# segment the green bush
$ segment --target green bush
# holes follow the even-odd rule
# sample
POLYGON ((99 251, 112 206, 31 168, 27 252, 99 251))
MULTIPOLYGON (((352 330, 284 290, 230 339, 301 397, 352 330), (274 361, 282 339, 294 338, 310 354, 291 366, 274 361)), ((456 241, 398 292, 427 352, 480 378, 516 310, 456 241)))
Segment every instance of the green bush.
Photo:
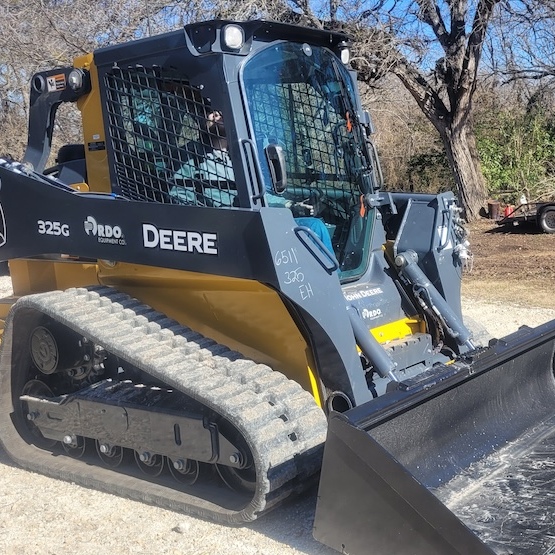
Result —
POLYGON ((552 118, 539 111, 535 110, 526 112, 504 111, 477 121, 476 127, 477 145, 483 174, 486 180, 490 196, 503 198, 510 202, 515 202, 524 192, 530 200, 548 196, 553 186, 555 164, 555 130, 552 118))

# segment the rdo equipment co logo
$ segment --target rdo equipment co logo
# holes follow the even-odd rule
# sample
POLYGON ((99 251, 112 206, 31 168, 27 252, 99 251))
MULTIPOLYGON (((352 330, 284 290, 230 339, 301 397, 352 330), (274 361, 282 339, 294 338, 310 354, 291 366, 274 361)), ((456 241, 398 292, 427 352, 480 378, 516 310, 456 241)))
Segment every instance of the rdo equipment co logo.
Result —
POLYGON ((105 243, 121 245, 126 245, 126 243, 121 227, 104 224, 99 224, 94 217, 88 216, 84 223, 84 229, 87 235, 92 235, 96 237, 99 243, 105 243))

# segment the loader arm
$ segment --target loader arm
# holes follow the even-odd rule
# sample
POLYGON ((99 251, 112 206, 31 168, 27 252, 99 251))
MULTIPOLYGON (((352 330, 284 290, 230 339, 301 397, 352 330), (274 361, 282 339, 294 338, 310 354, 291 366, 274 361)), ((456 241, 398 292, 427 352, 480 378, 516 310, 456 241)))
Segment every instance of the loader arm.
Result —
POLYGON ((29 164, 39 173, 44 170, 51 150, 54 131, 56 113, 61 103, 76 102, 81 95, 90 91, 90 82, 82 82, 78 87, 72 88, 69 84, 77 73, 72 66, 68 68, 59 68, 35 74, 31 82, 28 140, 24 161, 29 164))

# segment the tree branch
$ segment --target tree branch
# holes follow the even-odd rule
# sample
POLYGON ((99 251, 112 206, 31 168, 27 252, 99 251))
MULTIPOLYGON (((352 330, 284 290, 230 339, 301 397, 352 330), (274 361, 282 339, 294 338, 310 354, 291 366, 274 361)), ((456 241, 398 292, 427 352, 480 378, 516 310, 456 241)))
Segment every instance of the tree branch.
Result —
POLYGON ((478 4, 474 18, 471 32, 468 38, 463 75, 464 81, 459 85, 464 88, 468 88, 470 83, 475 80, 478 68, 485 36, 495 5, 501 0, 480 0, 478 4))
POLYGON ((416 0, 416 2, 420 8, 419 19, 431 27, 440 44, 444 50, 447 50, 449 46, 449 36, 437 5, 431 0, 416 0))

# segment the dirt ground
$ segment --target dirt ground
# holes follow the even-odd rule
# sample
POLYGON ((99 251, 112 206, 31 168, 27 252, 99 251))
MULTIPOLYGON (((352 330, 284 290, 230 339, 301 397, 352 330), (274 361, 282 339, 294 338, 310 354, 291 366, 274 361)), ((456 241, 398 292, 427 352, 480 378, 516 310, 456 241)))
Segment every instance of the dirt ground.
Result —
POLYGON ((466 274, 463 280, 463 296, 477 298, 483 301, 555 309, 555 235, 545 234, 533 226, 498 226, 493 220, 483 219, 467 226, 470 232, 470 247, 474 257, 471 271, 466 274))

